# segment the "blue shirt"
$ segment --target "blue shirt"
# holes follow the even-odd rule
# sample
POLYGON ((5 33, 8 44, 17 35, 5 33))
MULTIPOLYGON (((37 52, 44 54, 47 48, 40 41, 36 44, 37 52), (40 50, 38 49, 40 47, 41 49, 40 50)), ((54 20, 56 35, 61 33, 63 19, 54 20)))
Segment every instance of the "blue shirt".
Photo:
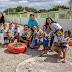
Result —
POLYGON ((30 19, 29 18, 28 25, 32 27, 31 28, 35 25, 37 27, 39 25, 37 20, 35 19, 34 21, 30 21, 32 20, 30 19))

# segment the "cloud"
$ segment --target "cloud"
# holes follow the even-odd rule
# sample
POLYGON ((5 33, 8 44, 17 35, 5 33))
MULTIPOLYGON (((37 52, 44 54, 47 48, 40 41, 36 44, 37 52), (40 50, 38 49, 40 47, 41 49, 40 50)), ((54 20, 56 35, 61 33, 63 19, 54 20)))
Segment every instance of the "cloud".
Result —
POLYGON ((26 6, 36 8, 37 10, 41 9, 45 8, 43 9, 48 9, 52 8, 57 5, 64 5, 68 7, 69 7, 69 4, 68 4, 70 0, 0 0, 0 11, 2 11, 7 8, 9 7, 13 7, 11 8, 19 6, 24 6, 25 7, 26 6))

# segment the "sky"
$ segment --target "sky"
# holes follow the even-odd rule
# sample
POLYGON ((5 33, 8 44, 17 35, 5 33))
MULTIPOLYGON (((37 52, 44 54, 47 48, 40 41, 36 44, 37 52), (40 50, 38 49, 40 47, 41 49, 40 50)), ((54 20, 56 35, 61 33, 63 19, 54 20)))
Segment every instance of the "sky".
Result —
POLYGON ((69 7, 69 1, 71 0, 0 0, 0 12, 2 12, 6 9, 9 8, 13 8, 19 6, 23 6, 24 7, 28 6, 29 7, 36 8, 37 10, 42 9, 47 9, 47 10, 54 7, 54 6, 59 5, 64 5, 68 7, 69 7))

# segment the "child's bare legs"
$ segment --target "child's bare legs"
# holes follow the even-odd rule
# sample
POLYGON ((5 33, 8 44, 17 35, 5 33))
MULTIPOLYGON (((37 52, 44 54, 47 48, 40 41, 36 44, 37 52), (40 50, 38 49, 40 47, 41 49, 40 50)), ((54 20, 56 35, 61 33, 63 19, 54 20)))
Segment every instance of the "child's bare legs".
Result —
POLYGON ((28 40, 29 47, 30 47, 31 41, 32 40, 28 40))
POLYGON ((66 58, 66 49, 64 49, 62 50, 63 54, 63 58, 66 58))
POLYGON ((40 47, 39 43, 36 43, 36 47, 37 45, 36 49, 38 49, 40 47))
POLYGON ((47 45, 45 49, 47 52, 48 47, 47 45))
POLYGON ((62 49, 59 49, 58 52, 58 59, 60 59, 60 57, 62 49))
POLYGON ((43 46, 43 51, 45 51, 45 46, 43 46))

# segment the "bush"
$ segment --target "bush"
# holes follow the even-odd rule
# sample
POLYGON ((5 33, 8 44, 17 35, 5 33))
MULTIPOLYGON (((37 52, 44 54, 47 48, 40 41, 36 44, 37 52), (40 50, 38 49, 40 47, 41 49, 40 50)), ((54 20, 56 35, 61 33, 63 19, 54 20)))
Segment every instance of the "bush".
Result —
MULTIPOLYGON (((14 14, 18 14, 18 12, 9 12, 9 15, 14 14)), ((5 14, 8 15, 8 12, 5 14)))

